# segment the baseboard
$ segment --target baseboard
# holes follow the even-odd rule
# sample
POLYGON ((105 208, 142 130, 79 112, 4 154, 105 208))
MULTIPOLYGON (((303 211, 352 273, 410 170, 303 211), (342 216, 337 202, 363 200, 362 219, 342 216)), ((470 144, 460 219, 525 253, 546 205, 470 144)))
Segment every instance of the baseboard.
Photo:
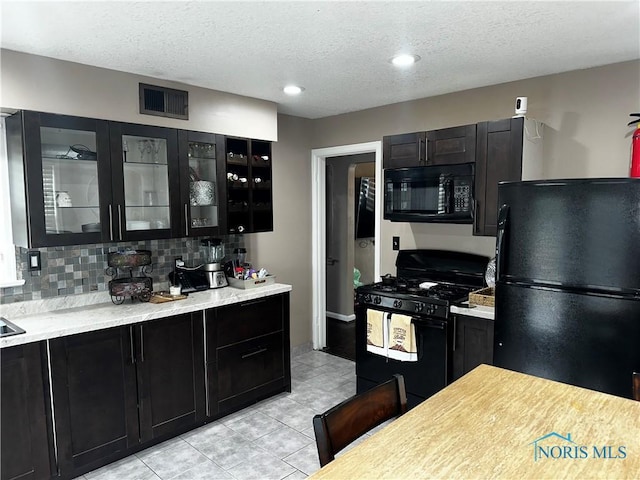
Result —
POLYGON ((327 311, 325 316, 345 322, 350 322, 355 320, 356 318, 355 314, 347 315, 345 315, 337 313, 327 311))

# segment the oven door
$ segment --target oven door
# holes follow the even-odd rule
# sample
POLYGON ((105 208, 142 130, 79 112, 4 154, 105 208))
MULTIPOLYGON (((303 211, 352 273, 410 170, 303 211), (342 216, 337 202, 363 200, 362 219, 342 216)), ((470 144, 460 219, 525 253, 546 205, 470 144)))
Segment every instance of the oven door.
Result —
MULTIPOLYGON (((452 336, 446 320, 420 316, 412 318, 415 329, 418 360, 414 362, 404 362, 374 354, 366 350, 366 307, 360 307, 356 316, 356 358, 357 392, 360 393, 389 379, 394 374, 403 374, 410 408, 444 388, 449 383, 451 376, 451 356, 452 336)), ((384 313, 396 313, 391 310, 384 313)))

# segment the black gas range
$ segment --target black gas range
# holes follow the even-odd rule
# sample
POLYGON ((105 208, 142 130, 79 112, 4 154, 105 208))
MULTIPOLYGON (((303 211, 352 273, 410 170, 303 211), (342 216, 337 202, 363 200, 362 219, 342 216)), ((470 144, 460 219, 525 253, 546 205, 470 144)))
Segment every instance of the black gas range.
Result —
POLYGON ((388 276, 385 281, 363 286, 358 289, 358 300, 365 304, 381 308, 392 308, 410 314, 422 314, 447 319, 449 306, 467 300, 469 292, 482 287, 418 280, 410 280, 388 276))
POLYGON ((358 287, 356 297, 356 359, 357 389, 359 393, 387 380, 392 374, 401 373, 404 377, 410 408, 443 388, 451 381, 455 326, 450 318, 450 306, 467 300, 469 293, 484 286, 484 274, 489 258, 467 253, 439 250, 403 250, 398 252, 396 263, 396 276, 387 275, 379 282, 358 287), (409 361, 400 361, 367 348, 367 315, 368 309, 382 314, 385 322, 390 322, 392 314, 400 314, 411 317, 417 349, 416 359, 409 361))

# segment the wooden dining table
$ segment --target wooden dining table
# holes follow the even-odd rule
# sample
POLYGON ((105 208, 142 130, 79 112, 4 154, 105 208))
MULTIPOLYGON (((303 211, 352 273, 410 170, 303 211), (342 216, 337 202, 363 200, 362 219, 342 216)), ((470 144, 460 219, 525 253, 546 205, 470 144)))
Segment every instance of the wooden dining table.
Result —
POLYGON ((346 450, 309 478, 315 479, 519 479, 640 479, 640 402, 487 365, 481 365, 355 446, 346 450))

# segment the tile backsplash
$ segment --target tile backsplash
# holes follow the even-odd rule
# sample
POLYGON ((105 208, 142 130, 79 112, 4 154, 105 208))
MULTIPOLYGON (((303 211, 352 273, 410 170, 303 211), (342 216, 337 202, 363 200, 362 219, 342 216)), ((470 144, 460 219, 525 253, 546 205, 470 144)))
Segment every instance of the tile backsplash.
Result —
MULTIPOLYGON (((42 269, 38 272, 30 272, 28 268, 28 249, 16 247, 16 255, 18 278, 26 280, 23 286, 0 289, 0 304, 4 304, 98 291, 108 292, 108 283, 113 278, 105 274, 108 253, 124 249, 150 250, 152 254, 152 271, 147 274, 153 279, 154 290, 167 284, 169 272, 173 269, 175 257, 182 256, 187 266, 197 265, 201 263, 200 238, 182 238, 178 239, 139 241, 32 249, 40 251, 42 269)), ((244 247, 243 235, 220 236, 225 245, 227 259, 232 257, 234 248, 244 247)))

